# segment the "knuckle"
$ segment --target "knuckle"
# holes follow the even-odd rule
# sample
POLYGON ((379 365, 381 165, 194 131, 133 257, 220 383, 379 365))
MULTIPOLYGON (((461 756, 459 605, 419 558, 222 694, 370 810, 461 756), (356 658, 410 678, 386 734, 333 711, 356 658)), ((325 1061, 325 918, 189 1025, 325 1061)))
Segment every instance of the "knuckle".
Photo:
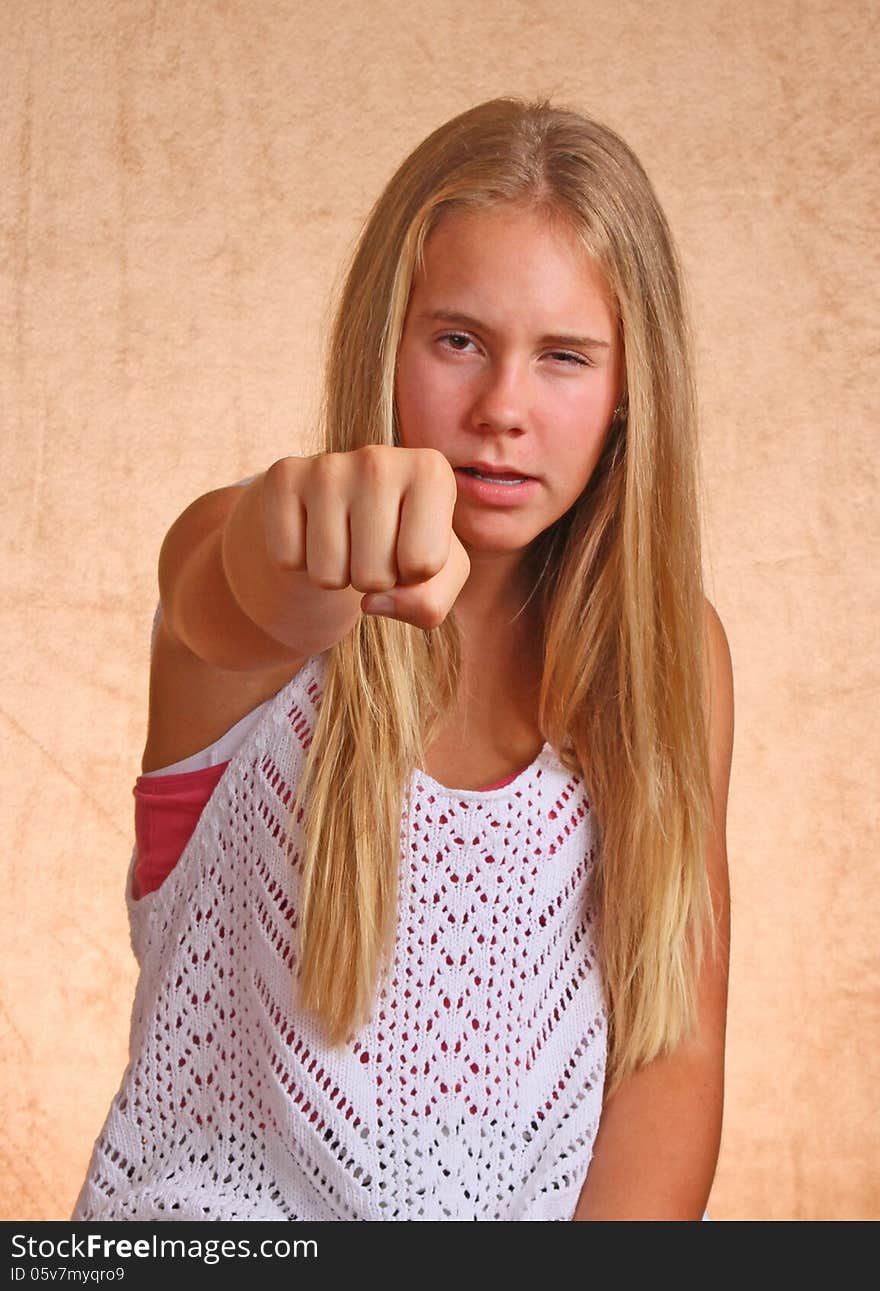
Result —
POLYGON ((324 452, 311 459, 311 478, 318 482, 319 486, 327 484, 335 485, 342 481, 347 471, 348 464, 346 460, 347 454, 340 452, 324 452))
POLYGON ((387 446, 376 444, 367 444, 357 450, 360 471, 369 478, 378 480, 386 477, 390 464, 387 446))
POLYGON ((455 483, 453 470, 448 460, 442 452, 429 446, 420 450, 423 455, 424 469, 428 475, 438 483, 455 483))
POLYGON ((265 473, 264 492, 273 497, 282 495, 292 489, 296 473, 297 459, 290 457, 284 457, 272 463, 265 473))
POLYGON ((347 581, 341 579, 337 576, 322 572, 313 573, 309 570, 309 582, 314 586, 323 590, 341 590, 348 585, 347 581))
POLYGON ((373 442, 369 442, 360 446, 355 452, 364 460, 381 461, 388 456, 388 448, 386 445, 373 442))
POLYGON ((442 567, 441 564, 424 557, 404 559, 399 562, 399 572, 401 580, 409 584, 415 584, 424 583, 435 577, 442 567))
POLYGON ((353 565, 352 569, 351 584, 355 589, 364 593, 383 593, 392 591, 397 584, 394 578, 385 577, 356 569, 353 565))
POLYGON ((420 619, 425 628, 432 629, 438 627, 443 621, 445 617, 445 611, 441 605, 433 598, 429 598, 421 602, 420 609, 420 619))

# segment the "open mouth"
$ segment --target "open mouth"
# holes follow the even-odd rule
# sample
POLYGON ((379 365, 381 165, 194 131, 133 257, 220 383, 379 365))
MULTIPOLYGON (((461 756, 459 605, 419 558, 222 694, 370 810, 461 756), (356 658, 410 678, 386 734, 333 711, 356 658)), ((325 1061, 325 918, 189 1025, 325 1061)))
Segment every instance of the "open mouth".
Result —
POLYGON ((457 468, 466 474, 489 483, 504 485, 513 485, 520 484, 532 478, 528 476, 502 475, 492 475, 480 472, 473 468, 457 468))

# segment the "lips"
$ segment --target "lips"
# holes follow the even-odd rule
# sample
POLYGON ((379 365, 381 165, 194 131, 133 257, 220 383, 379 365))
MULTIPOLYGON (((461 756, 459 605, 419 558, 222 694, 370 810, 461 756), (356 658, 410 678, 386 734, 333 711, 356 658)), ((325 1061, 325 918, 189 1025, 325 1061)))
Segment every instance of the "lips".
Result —
POLYGON ((494 466, 490 464, 481 462, 472 462, 460 465, 457 469, 469 471, 476 471, 481 474, 501 478, 534 478, 524 471, 512 468, 500 466, 494 466))

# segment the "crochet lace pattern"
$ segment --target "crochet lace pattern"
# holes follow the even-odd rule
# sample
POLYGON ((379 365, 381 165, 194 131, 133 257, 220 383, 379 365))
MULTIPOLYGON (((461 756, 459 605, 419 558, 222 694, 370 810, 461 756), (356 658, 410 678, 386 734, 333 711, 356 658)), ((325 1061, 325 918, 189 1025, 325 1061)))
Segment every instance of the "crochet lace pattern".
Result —
POLYGON ((132 856, 126 887, 132 947, 140 968, 131 1020, 128 1064, 94 1149, 72 1217, 74 1221, 227 1219, 290 1220, 571 1219, 586 1176, 601 1112, 607 1045, 606 998, 596 950, 592 881, 597 855, 594 815, 583 781, 563 768, 550 744, 508 785, 489 791, 448 789, 417 768, 402 815, 398 925, 393 971, 378 990, 371 1020, 346 1046, 333 1050, 318 1023, 297 1005, 297 900, 301 878, 302 818, 286 833, 294 793, 317 721, 326 655, 316 655, 279 691, 222 776, 176 866, 158 889, 135 902, 131 894, 132 856))

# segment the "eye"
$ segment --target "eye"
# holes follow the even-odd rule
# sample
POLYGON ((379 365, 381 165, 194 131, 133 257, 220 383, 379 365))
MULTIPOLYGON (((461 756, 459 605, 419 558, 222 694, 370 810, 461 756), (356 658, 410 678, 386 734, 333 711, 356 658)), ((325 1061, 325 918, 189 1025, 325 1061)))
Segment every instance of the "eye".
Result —
POLYGON ((582 356, 567 352, 555 352, 550 356, 572 365, 583 366, 592 366, 592 362, 582 356))
MULTIPOLYGON (((575 353, 561 351, 552 353, 548 356, 570 366, 583 366, 587 367, 594 366, 593 361, 575 353)), ((447 333, 438 338, 439 342, 448 343, 453 353, 464 353, 464 348, 459 346, 454 342, 463 342, 465 346, 472 343, 472 338, 463 333, 447 333)))
MULTIPOLYGON (((471 342, 471 338, 461 333, 447 333, 437 339, 444 342, 449 341, 464 341, 466 344, 471 342)), ((462 350, 455 346, 453 346, 453 352, 463 352, 462 350)))

